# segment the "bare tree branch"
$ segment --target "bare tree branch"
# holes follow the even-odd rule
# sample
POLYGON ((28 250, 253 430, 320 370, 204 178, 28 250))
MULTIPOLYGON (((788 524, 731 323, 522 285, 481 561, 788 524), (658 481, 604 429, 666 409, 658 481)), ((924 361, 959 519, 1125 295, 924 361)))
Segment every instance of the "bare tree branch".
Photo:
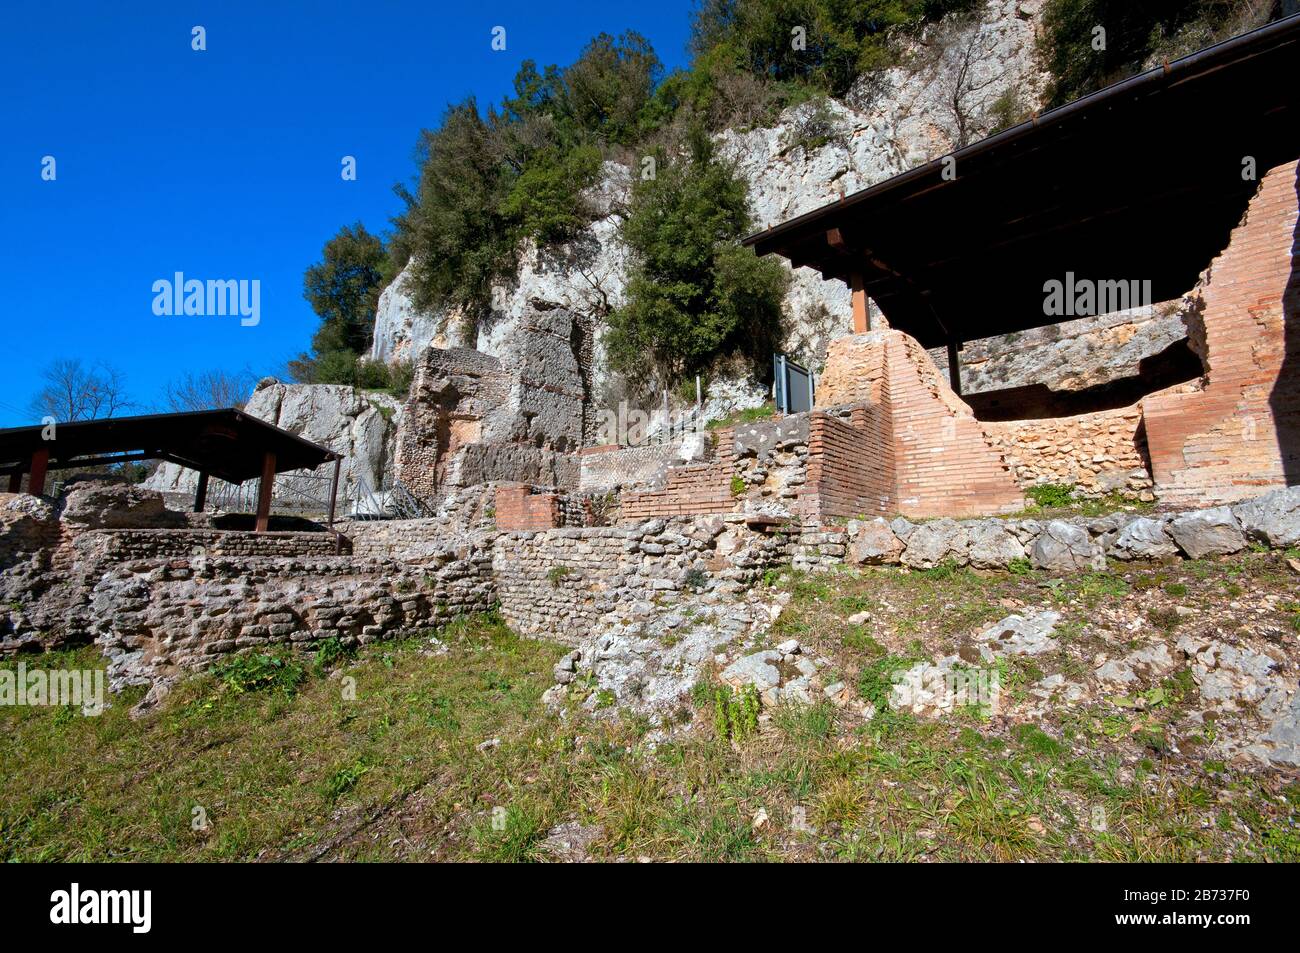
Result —
POLYGON ((32 399, 30 408, 35 415, 42 418, 49 417, 62 422, 98 419, 112 417, 133 406, 127 396, 124 375, 116 368, 104 362, 88 368, 78 359, 59 359, 48 365, 42 373, 45 385, 32 399))

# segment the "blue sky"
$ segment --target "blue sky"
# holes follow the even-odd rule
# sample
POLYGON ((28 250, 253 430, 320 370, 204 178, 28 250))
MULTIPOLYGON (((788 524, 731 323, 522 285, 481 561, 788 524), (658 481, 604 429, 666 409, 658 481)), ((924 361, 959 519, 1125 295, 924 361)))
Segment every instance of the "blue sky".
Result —
POLYGON ((48 362, 61 358, 110 362, 121 370, 141 411, 156 409, 166 382, 189 372, 218 369, 268 374, 305 348, 317 322, 301 294, 302 273, 339 226, 359 220, 372 230, 385 230, 400 205, 390 186, 413 180, 417 131, 436 124, 446 105, 474 93, 481 105, 500 101, 523 59, 568 64, 592 35, 634 29, 649 37, 667 68, 684 64, 691 2, 489 2, 453 6, 422 2, 83 2, 11 5, 0 17, 0 267, 3 276, 6 368, 0 393, 0 427, 32 422, 27 408, 48 362), (188 278, 261 280, 261 322, 242 328, 238 317, 155 316, 151 286, 181 270, 188 278), (345 154, 357 157, 357 181, 342 181, 340 161, 345 154), (191 50, 193 26, 206 28, 207 51, 191 50), (491 50, 491 30, 506 27, 507 50, 491 50), (57 179, 42 181, 42 158, 55 157, 57 179))

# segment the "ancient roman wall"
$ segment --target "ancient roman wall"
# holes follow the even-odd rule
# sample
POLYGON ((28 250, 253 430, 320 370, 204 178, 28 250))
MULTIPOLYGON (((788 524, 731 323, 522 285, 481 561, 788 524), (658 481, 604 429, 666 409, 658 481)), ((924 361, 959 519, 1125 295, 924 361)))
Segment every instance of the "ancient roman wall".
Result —
POLYGON ((579 455, 580 469, 579 488, 584 491, 608 490, 625 487, 650 487, 663 484, 669 467, 680 459, 682 438, 664 443, 633 446, 607 445, 584 448, 579 455))
POLYGON ((1193 327, 1190 340, 1206 367, 1202 388, 1149 396, 1142 403, 1154 479, 1162 501, 1231 501, 1255 494, 1264 488, 1300 483, 1300 268, 1300 242, 1297 231, 1297 162, 1269 170, 1225 249, 1207 268, 1193 296, 1199 300, 1199 327, 1193 327))
POLYGON ((1113 491, 1142 493, 1150 490, 1151 481, 1146 462, 1141 406, 1134 406, 1071 417, 982 423, 992 445, 1003 454, 1020 486, 1026 487, 1045 482, 1074 485, 1082 495, 1098 495, 1113 491))
POLYGON ((815 411, 811 416, 806 485, 800 497, 798 509, 814 526, 833 516, 880 515, 896 512, 895 487, 896 477, 888 411, 874 404, 861 404, 850 408, 847 421, 824 411, 815 411))
POLYGON ((84 557, 120 560, 182 558, 203 555, 210 557, 296 557, 331 556, 350 551, 350 542, 347 538, 321 532, 250 532, 217 530, 139 529, 102 529, 83 532, 74 543, 84 557))
MULTIPOLYGON (((878 410, 870 425, 879 438, 889 435, 883 447, 858 464, 871 469, 870 475, 839 474, 840 482, 872 479, 893 492, 879 492, 881 503, 907 515, 973 515, 1011 511, 1023 507, 1023 498, 1004 457, 993 444, 967 406, 951 389, 919 342, 902 332, 886 329, 846 336, 832 343, 817 397, 819 409, 847 403, 870 405, 878 410)), ((867 445, 862 443, 856 451, 847 448, 836 455, 841 460, 863 459, 867 445)), ((884 512, 876 505, 865 512, 884 512)))
POLYGON ((612 608, 704 586, 711 579, 720 579, 724 587, 736 591, 754 581, 767 569, 789 560, 790 543, 780 531, 748 528, 740 515, 724 517, 657 519, 615 528, 563 528, 534 533, 503 533, 495 542, 493 564, 502 617, 520 633, 575 643, 587 635, 592 624, 612 608))
POLYGON ((620 496, 621 518, 625 523, 658 517, 728 513, 735 505, 730 479, 734 474, 734 428, 715 430, 715 461, 670 468, 663 489, 647 492, 625 492, 620 496))
POLYGON ((495 508, 495 519, 497 528, 505 532, 543 530, 563 525, 563 513, 559 494, 525 484, 509 484, 498 487, 495 508))
POLYGON ((240 649, 292 644, 308 646, 332 637, 347 645, 389 638, 441 624, 463 614, 489 610, 497 601, 489 550, 468 548, 413 566, 349 557, 298 559, 232 557, 111 562, 88 596, 95 611, 87 634, 96 639, 110 659, 109 676, 115 684, 138 683, 206 668, 224 655, 240 649))

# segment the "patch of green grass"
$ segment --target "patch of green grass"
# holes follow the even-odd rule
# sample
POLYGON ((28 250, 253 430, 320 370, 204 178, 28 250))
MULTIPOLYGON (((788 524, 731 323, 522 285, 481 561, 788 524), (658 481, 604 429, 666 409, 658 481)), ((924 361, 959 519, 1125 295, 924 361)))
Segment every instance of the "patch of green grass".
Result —
POLYGON ((798 744, 822 741, 831 736, 836 722, 836 709, 829 702, 821 702, 810 705, 798 704, 786 704, 777 707, 773 715, 773 721, 777 728, 791 741, 798 744))
POLYGON ((1068 506, 1074 501, 1073 487, 1068 485, 1055 483, 1043 483, 1027 488, 1025 494, 1039 507, 1045 509, 1060 508, 1068 506))
POLYGON ((1029 575, 1032 571, 1032 565, 1029 559, 1025 557, 1014 557, 1008 564, 1007 570, 1013 575, 1022 576, 1029 575))
POLYGON ((529 804, 494 810, 488 817, 476 824, 472 830, 472 838, 476 859, 488 862, 504 862, 517 863, 535 859, 536 847, 545 835, 546 830, 541 815, 529 804))
POLYGON ((715 418, 706 424, 707 429, 712 430, 744 423, 751 423, 772 418, 775 414, 775 404, 770 402, 759 406, 740 410, 721 418, 715 418))
POLYGON ((887 655, 872 662, 861 669, 858 682, 859 693, 863 699, 874 706, 878 713, 888 709, 890 695, 897 675, 915 665, 919 659, 894 655, 887 655))
POLYGON ((1022 746, 1036 757, 1050 760, 1058 758, 1065 752, 1066 748, 1060 741, 1047 734, 1040 727, 1026 723, 1015 726, 1013 734, 1022 746))
POLYGON ((264 690, 279 692, 284 695, 293 695, 306 676, 306 669, 287 649, 271 652, 259 652, 234 656, 214 668, 213 675, 228 691, 239 694, 264 690))
POLYGON ((871 635, 861 626, 852 626, 843 634, 843 643, 845 647, 868 654, 873 657, 879 657, 886 654, 886 649, 871 635))
POLYGON ((338 768, 327 777, 324 783, 322 791, 324 798, 330 802, 337 801, 341 795, 353 789, 360 780, 371 768, 362 760, 358 759, 350 764, 338 768))

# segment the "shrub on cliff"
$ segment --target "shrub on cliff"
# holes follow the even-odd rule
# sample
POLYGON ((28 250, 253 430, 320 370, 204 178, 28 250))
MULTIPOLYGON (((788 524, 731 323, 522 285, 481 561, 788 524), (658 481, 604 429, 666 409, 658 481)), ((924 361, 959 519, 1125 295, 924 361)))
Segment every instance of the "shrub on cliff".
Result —
POLYGON ((1043 29, 1039 41, 1039 52, 1053 78, 1048 91, 1049 106, 1061 105, 1169 59, 1174 59, 1256 27, 1280 15, 1281 5, 1249 0, 1147 0, 1138 4, 1127 0, 1049 0, 1042 12, 1043 29), (1094 32, 1100 26, 1105 34, 1094 32))
POLYGON ((696 14, 692 32, 692 47, 697 56, 722 53, 737 69, 776 82, 799 82, 836 96, 843 96, 862 73, 883 67, 895 59, 889 42, 891 31, 935 21, 952 12, 964 12, 976 7, 976 0, 869 0, 848 4, 832 0, 705 0, 696 14))
POLYGON ((780 334, 783 297, 788 277, 777 262, 758 258, 737 242, 750 227, 745 184, 730 166, 717 158, 707 134, 698 127, 691 133, 687 156, 670 164, 659 158, 657 176, 636 184, 622 236, 635 257, 625 305, 611 315, 607 345, 612 364, 634 378, 644 379, 652 373, 667 384, 700 372, 718 357, 739 351, 764 367, 780 334))

